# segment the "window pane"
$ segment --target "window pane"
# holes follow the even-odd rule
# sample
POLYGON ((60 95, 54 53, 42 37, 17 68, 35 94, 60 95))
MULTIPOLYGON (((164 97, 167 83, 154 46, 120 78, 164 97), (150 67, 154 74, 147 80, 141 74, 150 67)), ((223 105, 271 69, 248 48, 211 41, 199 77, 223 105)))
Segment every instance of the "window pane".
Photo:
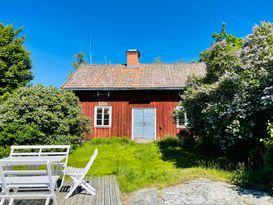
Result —
POLYGON ((185 119, 183 118, 177 118, 176 121, 177 121, 177 125, 182 126, 186 125, 185 124, 185 119))
POLYGON ((102 120, 97 120, 97 125, 102 125, 102 120))
POLYGON ((102 108, 97 108, 97 114, 102 114, 102 108))
POLYGON ((183 120, 178 119, 178 125, 183 126, 184 124, 183 120))
POLYGON ((97 119, 102 119, 102 114, 97 114, 97 119))
POLYGON ((109 114, 110 112, 109 108, 104 108, 104 114, 109 114))
POLYGON ((104 114, 104 119, 109 119, 109 114, 104 114))
POLYGON ((104 120, 104 125, 109 125, 109 120, 105 119, 104 120))

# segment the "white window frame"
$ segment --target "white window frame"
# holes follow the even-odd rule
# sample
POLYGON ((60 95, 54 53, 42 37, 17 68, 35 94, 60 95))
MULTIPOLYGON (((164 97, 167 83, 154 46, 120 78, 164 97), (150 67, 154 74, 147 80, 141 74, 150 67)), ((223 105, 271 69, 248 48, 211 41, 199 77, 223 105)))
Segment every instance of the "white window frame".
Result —
POLYGON ((111 128, 112 120, 112 106, 95 106, 94 109, 94 127, 97 128, 111 128), (103 112, 102 113, 102 125, 97 125, 97 110, 98 108, 102 108, 103 112), (104 108, 108 108, 109 110, 109 125, 103 125, 104 123, 104 108))
MULTIPOLYGON (((180 119, 178 118, 175 119, 176 123, 176 128, 186 128, 188 124, 187 114, 185 111, 184 116, 184 122, 185 122, 182 126, 180 123, 180 119)), ((178 110, 182 108, 182 106, 176 106, 176 108, 174 109, 178 110)))

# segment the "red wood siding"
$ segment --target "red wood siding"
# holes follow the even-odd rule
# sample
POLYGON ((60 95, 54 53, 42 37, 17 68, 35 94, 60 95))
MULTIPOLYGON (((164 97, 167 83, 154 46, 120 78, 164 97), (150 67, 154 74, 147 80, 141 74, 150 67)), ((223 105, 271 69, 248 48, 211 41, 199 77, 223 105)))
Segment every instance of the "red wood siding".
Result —
POLYGON ((93 91, 76 91, 76 94, 79 98, 82 105, 84 115, 90 117, 91 121, 91 126, 92 132, 89 136, 90 138, 99 137, 125 136, 131 139, 132 133, 132 108, 156 108, 156 131, 157 139, 167 135, 176 135, 179 130, 176 127, 176 125, 172 117, 172 113, 174 109, 177 105, 180 100, 178 91, 110 91, 110 97, 105 96, 101 97, 97 97, 97 92, 93 91), (112 106, 112 124, 111 128, 94 128, 94 108, 98 105, 103 105, 112 106))

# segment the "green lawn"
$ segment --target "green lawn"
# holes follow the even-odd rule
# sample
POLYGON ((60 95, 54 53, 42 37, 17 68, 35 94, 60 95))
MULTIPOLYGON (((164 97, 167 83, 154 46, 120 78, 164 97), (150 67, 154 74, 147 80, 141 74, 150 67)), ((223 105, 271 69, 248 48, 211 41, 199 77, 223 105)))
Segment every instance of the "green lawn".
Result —
POLYGON ((122 192, 131 192, 141 188, 155 186, 163 187, 199 177, 206 177, 217 180, 229 181, 233 173, 215 168, 205 168, 201 164, 202 156, 198 156, 192 153, 183 150, 174 144, 164 146, 164 140, 160 147, 160 143, 137 144, 124 138, 112 138, 110 139, 97 139, 87 142, 81 147, 77 148, 69 157, 69 166, 84 167, 88 161, 95 148, 98 148, 99 152, 94 164, 87 174, 91 176, 112 175, 116 175, 122 192))

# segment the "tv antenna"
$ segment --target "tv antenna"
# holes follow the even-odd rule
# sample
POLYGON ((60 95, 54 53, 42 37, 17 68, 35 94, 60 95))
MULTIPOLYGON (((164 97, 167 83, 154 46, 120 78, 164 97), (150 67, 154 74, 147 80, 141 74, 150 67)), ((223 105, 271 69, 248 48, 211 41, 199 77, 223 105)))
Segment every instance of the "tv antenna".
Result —
POLYGON ((107 64, 107 58, 105 54, 104 56, 105 64, 107 64))
POLYGON ((90 32, 89 41, 89 61, 91 65, 92 63, 92 44, 93 42, 92 35, 90 32))

